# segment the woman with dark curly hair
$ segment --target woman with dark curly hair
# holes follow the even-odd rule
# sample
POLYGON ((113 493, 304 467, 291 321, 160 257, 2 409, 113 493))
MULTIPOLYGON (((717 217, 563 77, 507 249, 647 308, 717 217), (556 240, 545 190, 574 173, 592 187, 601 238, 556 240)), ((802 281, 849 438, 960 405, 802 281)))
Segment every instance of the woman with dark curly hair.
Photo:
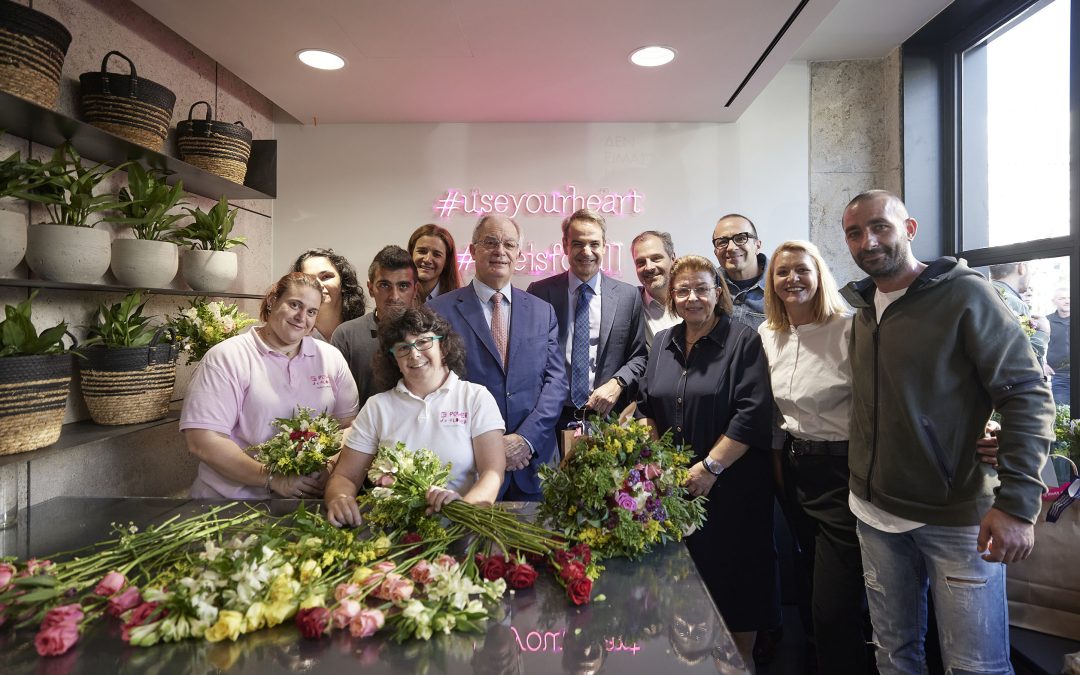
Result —
POLYGON ((418 228, 410 237, 407 248, 417 269, 420 286, 417 296, 422 303, 448 292, 460 288, 462 284, 457 264, 456 249, 454 239, 448 230, 435 224, 428 223, 418 228))
POLYGON ((464 344, 445 319, 426 307, 405 310, 400 316, 379 325, 379 350, 374 359, 375 377, 381 382, 398 382, 394 388, 369 398, 349 430, 338 463, 324 493, 328 519, 336 526, 361 524, 355 498, 379 447, 401 443, 411 450, 430 449, 452 468, 447 488, 431 487, 427 496, 432 512, 459 498, 471 503, 492 503, 498 495, 506 469, 502 437, 506 427, 494 397, 484 386, 459 379, 465 364, 464 344))
POLYGON ((302 272, 313 275, 323 284, 325 301, 322 307, 312 336, 320 340, 328 341, 337 327, 344 322, 361 316, 365 313, 366 298, 354 267, 345 257, 335 253, 333 249, 313 248, 301 254, 294 263, 293 272, 302 272))

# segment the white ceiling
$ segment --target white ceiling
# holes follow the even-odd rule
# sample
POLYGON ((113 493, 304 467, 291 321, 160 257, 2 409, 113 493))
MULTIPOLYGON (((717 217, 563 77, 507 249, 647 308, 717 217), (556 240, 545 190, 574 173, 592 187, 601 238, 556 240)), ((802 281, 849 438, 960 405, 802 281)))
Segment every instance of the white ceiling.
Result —
POLYGON ((138 5, 304 123, 409 122, 624 122, 735 121, 786 62, 793 59, 824 60, 882 57, 945 7, 952 0, 809 0, 738 95, 734 93, 800 4, 800 0, 204 0, 134 0, 138 5), (639 46, 659 43, 678 50, 675 62, 654 70, 630 65, 627 55, 639 46), (303 48, 323 48, 345 57, 347 67, 333 72, 315 71, 299 63, 294 54, 303 48))

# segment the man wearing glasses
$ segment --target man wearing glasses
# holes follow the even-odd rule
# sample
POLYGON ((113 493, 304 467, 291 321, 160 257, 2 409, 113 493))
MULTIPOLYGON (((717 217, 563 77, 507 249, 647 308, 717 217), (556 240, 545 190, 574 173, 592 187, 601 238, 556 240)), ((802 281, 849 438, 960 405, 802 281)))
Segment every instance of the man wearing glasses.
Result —
POLYGON ((732 319, 746 324, 755 329, 764 321, 765 273, 767 258, 760 250, 762 245, 754 225, 747 217, 734 213, 723 216, 718 220, 712 236, 715 255, 723 271, 723 275, 732 299, 733 307, 732 319))
POLYGON ((551 305, 510 285, 520 252, 521 232, 518 223, 507 217, 493 214, 481 217, 473 232, 470 252, 475 261, 475 277, 470 284, 432 299, 427 305, 448 320, 464 341, 466 350, 466 380, 485 385, 495 398, 506 425, 504 440, 508 477, 503 483, 500 498, 507 501, 540 501, 541 493, 537 472, 538 465, 552 461, 555 447, 555 425, 567 396, 564 356, 559 344, 559 325, 551 305))

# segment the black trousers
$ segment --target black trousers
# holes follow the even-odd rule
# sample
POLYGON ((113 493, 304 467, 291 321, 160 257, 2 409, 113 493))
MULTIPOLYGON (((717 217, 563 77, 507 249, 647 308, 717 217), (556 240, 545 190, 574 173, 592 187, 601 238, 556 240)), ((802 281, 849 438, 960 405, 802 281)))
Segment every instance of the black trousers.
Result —
POLYGON ((813 561, 811 600, 812 623, 820 674, 849 673, 856 675, 873 672, 867 644, 869 635, 860 547, 856 532, 856 520, 848 506, 848 469, 846 456, 810 455, 795 457, 784 457, 784 494, 788 522, 805 558, 813 561))

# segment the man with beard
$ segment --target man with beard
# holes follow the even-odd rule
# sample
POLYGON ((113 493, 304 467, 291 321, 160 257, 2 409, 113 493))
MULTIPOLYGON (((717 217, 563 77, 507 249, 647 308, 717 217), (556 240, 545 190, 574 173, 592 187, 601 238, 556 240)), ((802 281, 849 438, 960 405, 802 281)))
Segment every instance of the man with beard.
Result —
POLYGON ((645 338, 647 348, 651 348, 653 336, 660 331, 676 324, 681 320, 669 309, 669 294, 670 272, 675 259, 673 244, 670 233, 648 230, 636 236, 631 242, 631 253, 640 287, 643 310, 645 314, 645 338))
POLYGON ((1070 291, 1066 288, 1057 288, 1051 299, 1057 310, 1047 317, 1051 328, 1045 368, 1043 372, 1052 377, 1052 391, 1056 405, 1069 405, 1071 388, 1070 357, 1071 349, 1070 330, 1070 316, 1071 312, 1070 291))
POLYGON ((418 287, 418 274, 411 257, 407 251, 395 245, 385 247, 377 253, 368 269, 368 292, 375 302, 376 308, 363 316, 341 323, 331 336, 330 343, 339 349, 345 357, 357 385, 361 409, 369 397, 381 391, 374 387, 372 357, 378 348, 377 328, 381 319, 394 319, 406 309, 414 306, 418 287))
POLYGON ((850 485, 849 505, 856 517, 880 673, 924 673, 927 590, 932 587, 943 662, 946 672, 1011 673, 1004 564, 1022 560, 1030 554, 1043 485, 1038 475, 1051 441, 1054 410, 1050 394, 1023 330, 983 277, 951 257, 925 264, 916 259, 909 246, 919 227, 898 197, 880 189, 855 196, 843 213, 844 236, 855 261, 870 277, 846 286, 843 297, 856 309, 850 345, 853 397, 849 447, 850 485), (981 467, 970 449, 979 440, 992 409, 1001 414, 997 476, 981 467))
POLYGON ((714 229, 712 241, 715 255, 723 271, 724 280, 731 295, 733 307, 732 318, 748 325, 756 330, 765 319, 765 272, 768 258, 761 251, 762 243, 758 236, 755 225, 746 217, 738 214, 728 214, 719 219, 714 229))
POLYGON ((569 261, 570 271, 530 284, 527 291, 552 305, 559 323, 559 341, 569 375, 569 393, 558 423, 559 430, 588 415, 596 414, 603 418, 614 410, 616 414, 633 399, 639 378, 643 375, 647 358, 641 296, 633 286, 606 276, 601 271, 606 244, 606 224, 602 215, 589 209, 579 209, 562 222, 562 244, 569 261))

